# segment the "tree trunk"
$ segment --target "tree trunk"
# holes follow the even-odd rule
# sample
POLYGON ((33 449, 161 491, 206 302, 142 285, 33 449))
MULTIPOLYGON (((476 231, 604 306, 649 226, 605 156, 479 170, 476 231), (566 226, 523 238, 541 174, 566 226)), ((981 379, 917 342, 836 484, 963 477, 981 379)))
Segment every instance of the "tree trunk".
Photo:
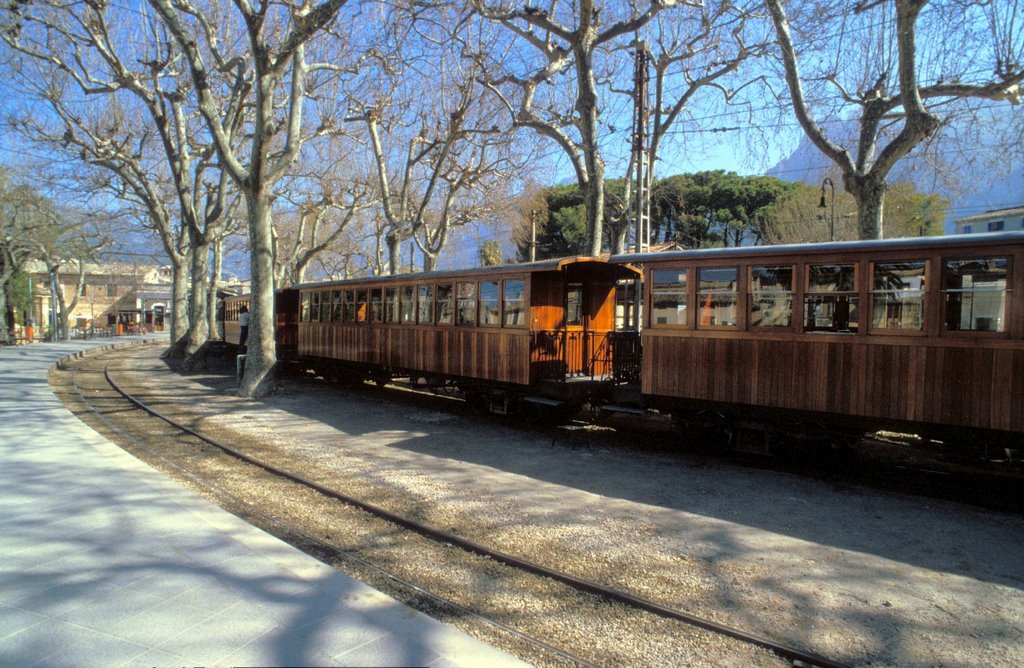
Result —
POLYGON ((188 343, 189 321, 189 278, 184 259, 178 254, 171 257, 172 267, 172 281, 169 337, 171 343, 161 356, 167 358, 179 358, 184 355, 188 343))
POLYGON ((245 371, 238 394, 245 397, 261 397, 272 393, 275 381, 276 352, 274 330, 274 266, 270 193, 258 185, 252 193, 246 193, 251 254, 251 278, 252 284, 250 308, 250 320, 245 371))
POLYGON ((590 176, 587 186, 584 191, 584 195, 586 207, 588 238, 588 255, 596 257, 602 253, 604 196, 604 164, 600 157, 596 155, 596 148, 593 162, 588 157, 588 169, 590 176))
POLYGON ((219 331, 218 310, 218 300, 217 295, 219 288, 222 271, 223 259, 223 239, 220 239, 213 244, 213 266, 208 287, 207 308, 208 334, 210 338, 223 339, 223 333, 219 331))
POLYGON ((886 188, 885 177, 869 176, 844 176, 846 190, 852 194, 857 204, 858 216, 859 239, 864 240, 883 239, 884 200, 886 188))
POLYGON ((396 275, 400 273, 401 261, 401 242, 397 233, 387 234, 386 241, 390 275, 396 275))
POLYGON ((580 183, 583 190, 587 212, 587 227, 589 255, 596 257, 600 255, 602 248, 604 205, 604 182, 605 166, 599 150, 598 106, 593 74, 590 43, 585 40, 576 50, 577 81, 579 86, 576 108, 578 114, 582 148, 587 172, 586 183, 580 183))
POLYGON ((206 279, 208 267, 209 243, 201 233, 190 232, 192 253, 191 272, 192 279, 189 304, 190 312, 189 326, 184 352, 183 369, 193 371, 205 368, 205 345, 209 338, 207 303, 207 283, 206 279))
POLYGON ((10 288, 10 278, 2 278, 0 281, 0 343, 7 344, 13 344, 15 341, 15 326, 16 318, 12 314, 8 312, 11 301, 8 295, 10 288))
POLYGON ((172 280, 170 340, 174 342, 183 337, 187 331, 189 322, 188 315, 188 275, 185 269, 185 262, 178 258, 172 258, 172 280))

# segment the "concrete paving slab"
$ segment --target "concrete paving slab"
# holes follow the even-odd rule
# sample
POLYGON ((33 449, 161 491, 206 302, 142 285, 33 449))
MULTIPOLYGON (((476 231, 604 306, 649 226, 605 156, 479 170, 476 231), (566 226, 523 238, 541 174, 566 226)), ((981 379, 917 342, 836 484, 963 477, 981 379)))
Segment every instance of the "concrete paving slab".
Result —
POLYGON ((108 339, 0 348, 0 537, 0 665, 48 666, 247 665, 370 665, 503 666, 524 665, 520 661, 349 578, 176 485, 98 435, 63 408, 45 381, 48 367, 79 350, 109 345, 108 339))

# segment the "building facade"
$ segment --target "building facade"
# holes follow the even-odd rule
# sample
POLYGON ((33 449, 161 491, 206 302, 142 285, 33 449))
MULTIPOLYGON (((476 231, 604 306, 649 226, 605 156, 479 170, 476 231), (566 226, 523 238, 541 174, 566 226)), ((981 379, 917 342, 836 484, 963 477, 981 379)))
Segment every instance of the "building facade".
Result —
POLYGON ((1024 206, 1014 207, 994 210, 956 220, 954 224, 954 234, 970 234, 990 232, 1015 231, 1024 230, 1024 206))
MULTIPOLYGON (((162 331, 171 302, 171 268, 152 265, 117 263, 96 264, 86 263, 84 283, 77 301, 69 314, 68 325, 72 336, 82 336, 147 331, 162 331)), ((39 339, 48 337, 53 328, 60 302, 55 298, 56 290, 60 290, 66 305, 71 304, 79 287, 80 272, 76 264, 70 263, 61 270, 54 283, 42 262, 30 262, 24 270, 29 279, 32 298, 31 313, 16 314, 20 338, 27 338, 28 327, 32 326, 32 338, 39 339)))

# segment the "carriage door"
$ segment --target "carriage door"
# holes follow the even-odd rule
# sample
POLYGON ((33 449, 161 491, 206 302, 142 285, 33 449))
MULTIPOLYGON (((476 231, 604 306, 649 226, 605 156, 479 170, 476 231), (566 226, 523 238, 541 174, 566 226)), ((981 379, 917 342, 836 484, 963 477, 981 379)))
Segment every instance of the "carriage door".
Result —
POLYGON ((565 326, 563 333, 566 372, 568 376, 590 375, 590 367, 589 334, 588 336, 589 320, 587 316, 585 282, 570 281, 566 283, 565 326))

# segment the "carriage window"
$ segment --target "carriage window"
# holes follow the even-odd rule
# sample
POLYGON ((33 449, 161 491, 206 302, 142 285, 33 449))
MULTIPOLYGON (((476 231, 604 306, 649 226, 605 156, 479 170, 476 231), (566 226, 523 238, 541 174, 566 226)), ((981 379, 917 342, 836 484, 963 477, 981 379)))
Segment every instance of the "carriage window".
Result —
POLYGON ((582 325, 583 289, 581 283, 570 283, 568 287, 566 298, 566 325, 582 325))
POLYGON ((415 298, 415 286, 410 285, 401 287, 400 316, 400 322, 404 324, 415 324, 415 309, 416 305, 415 298))
POLYGON ((479 283, 479 325, 484 326, 495 327, 500 326, 499 295, 499 285, 497 281, 490 281, 479 283))
POLYGON ((872 328, 879 329, 923 330, 924 324, 925 261, 914 261, 879 263, 874 266, 872 301, 872 328))
POLYGON ((439 284, 437 287, 437 324, 453 324, 453 292, 451 284, 439 284))
POLYGON ((504 327, 516 327, 526 325, 526 316, 524 300, 525 288, 525 281, 521 279, 510 279, 504 281, 504 298, 503 302, 504 316, 504 327))
POLYGON ((807 270, 807 285, 804 307, 805 311, 804 328, 805 332, 826 332, 853 333, 858 330, 859 316, 859 300, 856 283, 856 269, 854 264, 824 264, 809 266, 807 270))
POLYGON ((943 268, 943 291, 945 307, 945 326, 947 331, 981 331, 1004 332, 1007 282, 1008 278, 1008 259, 1004 257, 955 260, 945 260, 943 268))
POLYGON ((369 292, 366 288, 356 289, 356 299, 355 322, 363 322, 367 321, 368 315, 368 302, 369 292))
POLYGON ((343 305, 342 298, 342 291, 333 291, 332 296, 332 300, 331 321, 337 322, 341 320, 342 316, 342 309, 343 305))
POLYGON ((698 295, 699 327, 735 327, 737 322, 737 289, 738 269, 734 267, 699 268, 699 290, 698 295))
POLYGON ((321 322, 330 322, 331 318, 332 302, 332 293, 329 291, 325 291, 321 293, 321 322))
POLYGON ((428 285, 417 285, 418 305, 418 322, 422 324, 431 324, 433 319, 432 286, 428 285))
POLYGON ((651 274, 652 285, 651 289, 652 307, 652 325, 656 326, 669 325, 687 325, 688 269, 673 269, 653 270, 651 274))
POLYGON ((375 288, 370 290, 370 317, 373 322, 382 322, 382 288, 375 288))
POLYGON ((352 290, 345 290, 343 293, 344 308, 343 309, 343 322, 356 322, 356 309, 355 292, 352 290))
POLYGON ((628 331, 638 331, 637 321, 639 310, 640 301, 637 296, 639 291, 639 281, 632 280, 621 280, 617 282, 615 292, 615 328, 617 332, 628 331))
POLYGON ((750 289, 751 298, 750 323, 752 327, 790 327, 792 323, 792 305, 793 267, 789 266, 751 266, 750 289))
MULTIPOLYGON (((310 321, 310 293, 303 293, 301 297, 301 321, 306 322, 310 321)), ((228 320, 235 320, 233 306, 233 304, 228 310, 228 320)))
POLYGON ((476 283, 460 283, 457 284, 457 300, 456 325, 474 325, 476 312, 476 283))
POLYGON ((321 292, 313 292, 311 295, 311 322, 320 322, 320 312, 321 292))
POLYGON ((384 322, 393 323, 398 321, 398 287, 387 287, 384 293, 384 322))

